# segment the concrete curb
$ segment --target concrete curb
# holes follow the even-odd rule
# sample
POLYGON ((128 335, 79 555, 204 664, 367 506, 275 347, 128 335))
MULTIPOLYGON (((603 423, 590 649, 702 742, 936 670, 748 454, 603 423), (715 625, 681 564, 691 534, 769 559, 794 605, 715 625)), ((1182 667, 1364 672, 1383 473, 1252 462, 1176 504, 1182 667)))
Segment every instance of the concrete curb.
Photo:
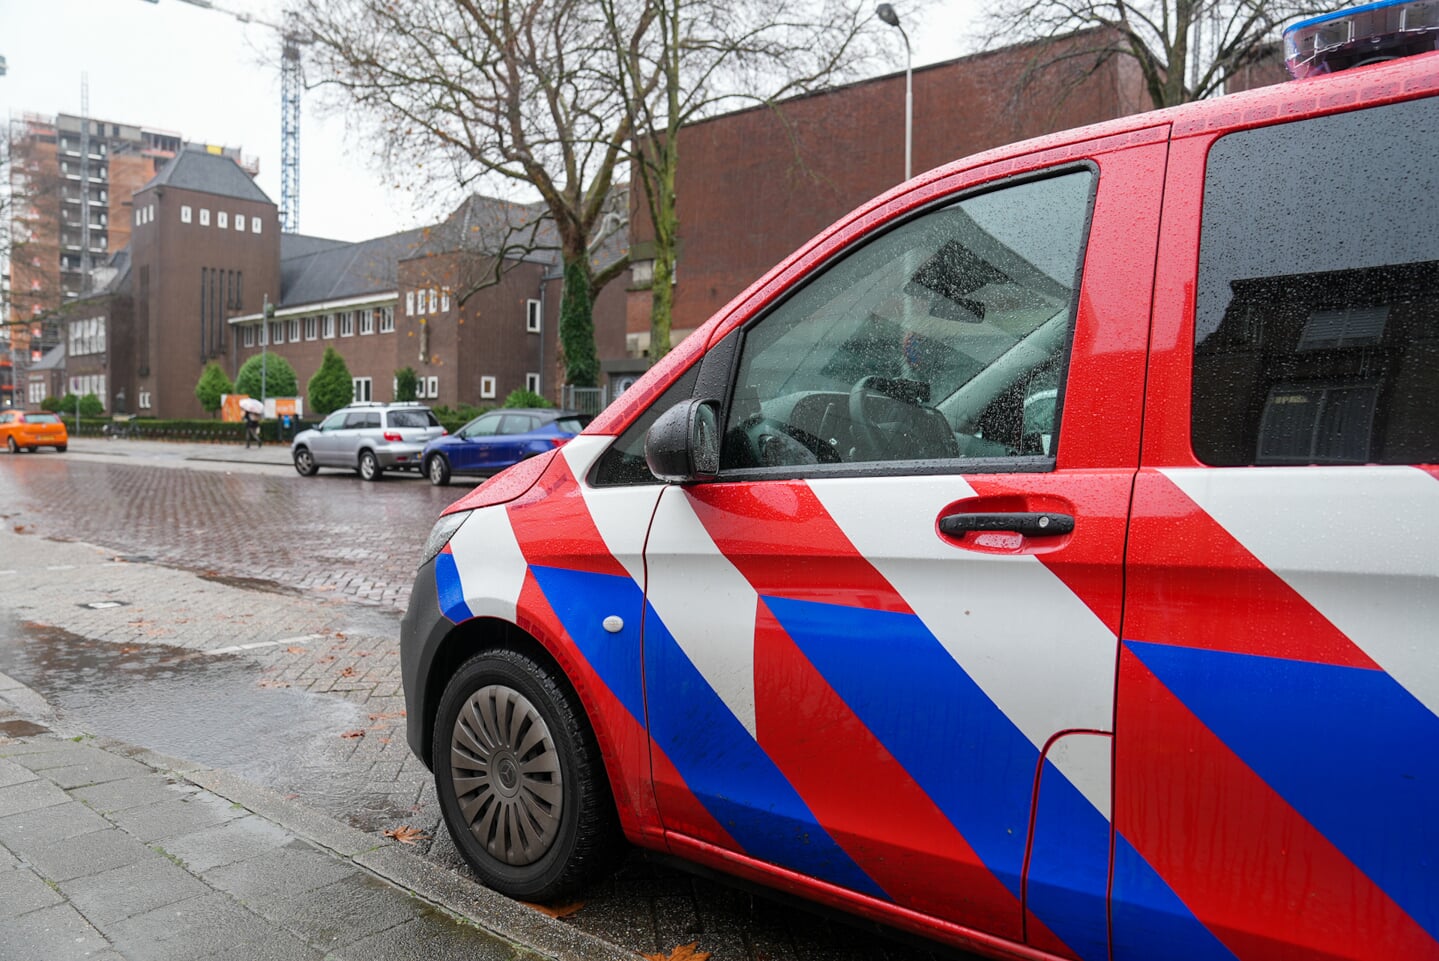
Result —
MULTIPOLYGON (((88 742, 93 747, 140 763, 157 772, 189 782, 282 828, 286 832, 353 864, 445 912, 518 947, 557 961, 635 961, 635 955, 429 862, 393 842, 384 841, 224 771, 207 768, 111 738, 98 737, 88 742)), ((43 696, 6 674, 0 672, 0 697, 40 723, 53 724, 57 716, 43 696)))

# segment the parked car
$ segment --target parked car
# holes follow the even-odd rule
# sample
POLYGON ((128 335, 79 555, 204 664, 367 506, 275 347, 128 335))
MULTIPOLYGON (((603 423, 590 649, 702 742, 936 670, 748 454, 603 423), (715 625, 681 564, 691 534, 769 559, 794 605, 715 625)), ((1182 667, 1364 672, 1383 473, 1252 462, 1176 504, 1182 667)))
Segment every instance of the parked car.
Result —
POLYGON ((432 485, 447 485, 454 474, 494 474, 523 460, 556 449, 581 432, 592 417, 574 411, 532 408, 495 410, 481 415, 468 422, 454 434, 438 438, 427 445, 421 455, 423 468, 432 485))
POLYGON ((56 414, 49 412, 30 412, 18 410, 0 411, 0 437, 4 438, 5 446, 12 455, 23 449, 32 453, 42 446, 53 447, 60 453, 68 449, 68 433, 65 424, 56 414))
MULTIPOLYGON (((687 338, 567 445, 491 478, 445 511, 426 544, 400 637, 410 748, 432 768, 446 823, 462 855, 484 883, 526 901, 564 897, 603 871, 619 838, 939 940, 1003 958, 1439 959, 1439 549, 1439 234, 1433 219, 1439 132, 1439 53, 1426 53, 999 147, 927 173, 861 207, 786 260, 687 338)), ((1376 3, 1291 41, 1300 58, 1356 38, 1366 57, 1385 52, 1363 29, 1402 8, 1376 3)))
POLYGON ((303 476, 314 476, 322 466, 354 470, 366 481, 379 481, 387 470, 419 470, 421 452, 427 443, 446 432, 430 409, 412 404, 359 403, 348 406, 330 414, 315 428, 302 431, 292 440, 292 456, 295 469, 303 476))

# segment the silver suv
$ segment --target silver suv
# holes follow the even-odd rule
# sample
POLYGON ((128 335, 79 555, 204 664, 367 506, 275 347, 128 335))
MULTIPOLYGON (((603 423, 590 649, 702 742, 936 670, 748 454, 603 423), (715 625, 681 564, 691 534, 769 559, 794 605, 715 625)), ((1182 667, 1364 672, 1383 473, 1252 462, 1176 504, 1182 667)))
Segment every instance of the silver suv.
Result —
POLYGON ((384 471, 393 469, 418 470, 421 452, 428 442, 447 433, 430 409, 413 404, 356 403, 331 413, 318 427, 300 432, 292 441, 292 456, 295 468, 301 476, 314 476, 322 466, 355 470, 366 481, 382 480, 384 471))

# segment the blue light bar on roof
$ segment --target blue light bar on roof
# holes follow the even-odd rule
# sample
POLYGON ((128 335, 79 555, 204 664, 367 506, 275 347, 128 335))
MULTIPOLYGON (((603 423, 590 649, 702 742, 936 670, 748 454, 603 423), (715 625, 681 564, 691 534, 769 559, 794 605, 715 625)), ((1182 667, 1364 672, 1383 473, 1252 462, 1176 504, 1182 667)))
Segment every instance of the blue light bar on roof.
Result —
POLYGON ((1335 12, 1296 23, 1283 31, 1286 65, 1292 77, 1299 79, 1434 50, 1439 32, 1439 0, 1383 0, 1335 12))

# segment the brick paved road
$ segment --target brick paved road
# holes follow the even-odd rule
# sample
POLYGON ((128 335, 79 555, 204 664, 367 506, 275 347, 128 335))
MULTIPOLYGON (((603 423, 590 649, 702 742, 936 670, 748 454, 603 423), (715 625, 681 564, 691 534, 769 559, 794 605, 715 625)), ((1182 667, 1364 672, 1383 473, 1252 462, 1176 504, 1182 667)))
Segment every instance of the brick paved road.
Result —
MULTIPOLYGON (((147 731, 120 689, 101 682, 107 697, 84 697, 89 676, 143 681, 144 703, 184 715, 197 701, 212 707, 156 736, 181 740, 145 744, 171 754, 211 752, 209 760, 371 832, 408 824, 432 836, 420 845, 431 860, 464 871, 444 831, 428 773, 405 745, 397 645, 399 615, 407 601, 415 558, 436 515, 466 488, 437 488, 409 476, 369 485, 344 472, 303 479, 284 465, 284 452, 264 451, 269 462, 226 463, 214 451, 170 449, 158 444, 87 445, 80 441, 68 455, 0 455, 0 570, 8 585, 0 609, 13 634, 30 641, 0 651, 0 670, 51 684, 61 702, 120 728, 100 731, 144 744, 147 731), (217 709, 244 716, 263 752, 211 729, 217 709), (92 598, 117 598, 126 606, 96 610, 79 606, 92 598), (179 693, 167 701, 160 680, 181 678, 179 693)), ((663 952, 696 939, 716 960, 928 957, 930 953, 655 865, 636 854, 612 877, 588 891, 570 923, 637 952, 663 952)))

